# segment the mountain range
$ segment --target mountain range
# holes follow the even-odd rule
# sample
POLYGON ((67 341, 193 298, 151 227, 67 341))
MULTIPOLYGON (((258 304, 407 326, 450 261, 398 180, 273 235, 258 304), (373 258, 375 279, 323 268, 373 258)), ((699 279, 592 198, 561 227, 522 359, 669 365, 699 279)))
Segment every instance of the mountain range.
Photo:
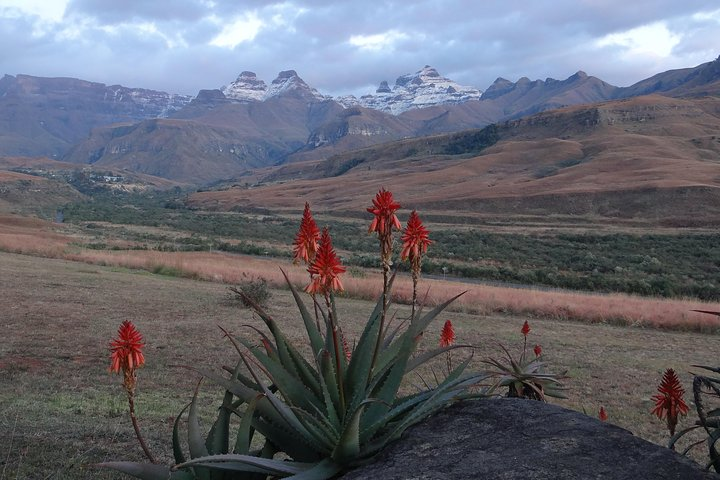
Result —
POLYGON ((661 73, 629 87, 616 87, 580 71, 564 80, 531 80, 524 77, 515 82, 500 77, 484 91, 455 83, 429 66, 398 78, 392 88, 383 81, 375 93, 358 98, 347 96, 332 98, 318 92, 291 70, 283 71, 268 85, 251 71, 242 72, 235 81, 220 89, 201 90, 194 98, 149 90, 106 85, 76 79, 5 75, 0 81, 0 156, 46 157, 75 164, 147 174, 183 184, 201 185, 251 175, 256 179, 259 169, 273 168, 269 178, 278 178, 280 165, 285 173, 314 170, 317 164, 346 152, 397 140, 479 128, 569 106, 620 100, 654 93, 672 97, 698 97, 720 93, 720 59, 694 67, 661 73))

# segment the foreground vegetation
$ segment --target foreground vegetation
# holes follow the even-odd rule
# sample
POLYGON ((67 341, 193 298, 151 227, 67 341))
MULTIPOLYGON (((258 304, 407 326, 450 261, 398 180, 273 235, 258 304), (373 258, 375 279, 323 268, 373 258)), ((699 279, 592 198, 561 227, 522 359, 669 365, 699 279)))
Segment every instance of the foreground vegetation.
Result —
MULTIPOLYGON (((494 282, 503 282, 597 292, 620 292, 647 296, 689 297, 710 301, 720 301, 720 235, 714 232, 694 231, 655 233, 598 233, 590 229, 580 232, 561 226, 555 229, 529 233, 520 228, 498 229, 496 224, 457 225, 451 217, 444 223, 437 221, 432 225, 434 245, 432 258, 424 263, 424 271, 429 274, 452 276, 494 282)), ((293 236, 298 219, 265 212, 204 212, 187 209, 181 192, 140 195, 97 194, 92 201, 68 205, 65 209, 65 221, 83 226, 98 239, 83 246, 99 249, 113 248, 106 238, 120 237, 132 243, 132 248, 171 251, 205 251, 214 250, 289 258, 288 240, 293 236), (152 231, 133 229, 132 225, 162 229, 152 231)), ((366 223, 319 215, 337 238, 336 245, 346 265, 370 267, 374 265, 372 238, 366 235, 366 223)))
MULTIPOLYGON (((142 330, 146 343, 146 364, 138 381, 136 407, 148 444, 162 462, 172 461, 170 442, 173 418, 188 402, 198 379, 182 366, 210 367, 225 360, 229 365, 235 353, 231 345, 222 342, 219 324, 233 333, 244 333, 243 323, 259 327, 262 321, 230 299, 226 285, 150 273, 142 271, 0 252, 2 275, 4 339, 0 346, 0 453, 4 478, 116 479, 116 475, 93 468, 93 463, 119 459, 143 461, 127 416, 127 405, 116 376, 109 375, 107 343, 123 320, 131 319, 142 330)), ((650 415, 653 394, 665 368, 686 372, 691 364, 714 365, 717 340, 713 335, 573 322, 551 319, 531 319, 533 340, 543 346, 543 354, 551 364, 569 372, 567 399, 553 402, 595 416, 600 406, 604 406, 610 421, 650 441, 665 445, 668 441, 663 422, 650 415)), ((522 346, 519 330, 525 318, 518 316, 448 312, 441 319, 451 319, 458 339, 477 346, 475 360, 500 353, 496 342, 506 344, 515 355, 522 346)), ((273 290, 271 312, 293 342, 305 338, 289 291, 273 290)), ((199 420, 207 432, 222 394, 207 383, 201 390, 199 411, 209 414, 199 420)), ((340 318, 372 311, 373 302, 345 299, 337 304, 340 318)), ((358 338, 363 325, 344 324, 344 332, 352 339, 358 338)), ((691 391, 691 377, 680 375, 686 390, 691 391)), ((397 315, 407 315, 410 306, 397 306, 397 315)), ((427 334, 437 339, 441 327, 427 334)), ((688 419, 683 419, 679 429, 687 425, 688 419)), ((299 266, 295 271, 307 278, 299 266)))

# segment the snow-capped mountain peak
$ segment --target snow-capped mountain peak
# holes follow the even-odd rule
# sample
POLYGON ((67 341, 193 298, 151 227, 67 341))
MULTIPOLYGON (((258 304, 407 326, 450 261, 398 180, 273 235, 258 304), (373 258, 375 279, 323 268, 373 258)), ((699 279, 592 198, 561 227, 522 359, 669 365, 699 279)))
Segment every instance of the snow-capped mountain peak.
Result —
POLYGON ((263 101, 273 97, 286 95, 299 96, 310 99, 323 100, 327 98, 311 87, 299 77, 295 70, 287 70, 279 73, 269 86, 262 80, 257 78, 255 72, 244 71, 238 76, 236 80, 229 85, 221 89, 222 93, 229 99, 240 102, 263 101))
POLYGON ((412 74, 403 75, 397 78, 394 87, 390 88, 387 81, 382 81, 374 94, 363 95, 360 99, 350 96, 338 99, 344 106, 358 105, 379 110, 397 115, 407 110, 445 104, 454 104, 480 98, 482 91, 472 87, 461 85, 439 74, 435 68, 427 65, 424 68, 412 74))
MULTIPOLYGON (((333 99, 345 107, 360 106, 375 109, 394 114, 399 114, 407 110, 445 104, 455 104, 479 98, 483 92, 473 87, 461 85, 439 74, 435 68, 427 66, 412 74, 403 75, 397 78, 394 85, 391 89, 387 81, 382 81, 374 94, 364 95, 359 99, 352 95, 337 97, 333 99)), ((269 86, 252 72, 242 72, 238 78, 228 86, 222 88, 223 94, 229 99, 240 102, 261 101, 280 96, 300 97, 309 101, 320 101, 332 98, 323 95, 303 81, 294 70, 286 70, 279 73, 269 86)))
POLYGON ((315 89, 311 87, 297 75, 296 71, 291 70, 281 71, 276 78, 272 82, 265 94, 265 99, 286 95, 300 96, 310 99, 323 100, 327 98, 321 94, 315 89))
POLYGON ((266 84, 263 80, 258 79, 254 72, 247 71, 243 71, 234 82, 227 86, 220 89, 226 97, 238 101, 260 101, 264 99, 266 92, 268 88, 266 84))

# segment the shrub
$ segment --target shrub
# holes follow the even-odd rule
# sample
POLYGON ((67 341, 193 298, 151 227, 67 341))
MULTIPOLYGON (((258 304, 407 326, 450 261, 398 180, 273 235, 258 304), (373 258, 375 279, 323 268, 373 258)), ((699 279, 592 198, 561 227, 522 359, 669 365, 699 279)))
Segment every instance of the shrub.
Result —
POLYGON ((266 306, 272 295, 268 287, 266 279, 262 277, 258 277, 256 278, 251 278, 241 281, 238 286, 231 289, 237 296, 244 307, 249 308, 255 305, 263 307, 266 306))

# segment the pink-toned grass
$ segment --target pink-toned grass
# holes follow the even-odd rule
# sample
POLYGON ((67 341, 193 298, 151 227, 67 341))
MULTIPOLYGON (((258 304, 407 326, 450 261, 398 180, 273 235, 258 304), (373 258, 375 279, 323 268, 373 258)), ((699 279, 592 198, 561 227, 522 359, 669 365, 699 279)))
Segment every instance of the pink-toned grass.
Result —
MULTIPOLYGON (((622 294, 594 294, 499 287, 430 279, 420 281, 419 298, 432 306, 460 293, 465 292, 451 307, 478 314, 505 313, 518 314, 568 320, 681 330, 712 332, 720 330, 720 318, 691 311, 693 309, 720 310, 720 304, 692 300, 649 298, 622 294)), ((285 271, 293 284, 300 288, 308 284, 309 278, 305 269, 277 259, 265 259, 224 253, 196 252, 165 252, 143 251, 115 252, 84 250, 77 253, 67 255, 63 258, 91 263, 145 269, 153 272, 164 267, 188 277, 209 281, 235 284, 247 278, 263 278, 273 287, 282 288, 285 284, 280 268, 285 271)), ((348 296, 366 299, 377 298, 381 292, 380 276, 375 272, 365 272, 362 277, 344 276, 343 282, 348 296)), ((395 281, 393 295, 395 302, 410 303, 412 296, 412 285, 410 277, 402 276, 395 281)))
MULTIPOLYGON (((419 290, 419 298, 431 306, 466 291, 451 307, 478 314, 504 313, 588 322, 707 332, 720 331, 720 318, 690 311, 696 309, 720 311, 720 304, 691 300, 648 298, 621 294, 596 294, 489 286, 423 278, 419 290)), ((280 259, 268 259, 217 252, 166 252, 138 250, 118 251, 89 250, 71 246, 72 238, 53 231, 43 222, 5 217, 0 219, 0 250, 18 253, 58 258, 94 264, 140 269, 221 283, 236 284, 247 278, 264 278, 271 287, 284 288, 285 282, 280 269, 285 270, 293 284, 302 289, 310 279, 305 269, 280 259)), ((345 275, 342 280, 348 296, 366 299, 376 299, 382 291, 378 272, 371 270, 351 270, 362 272, 361 276, 345 275)), ((409 276, 399 276, 394 284, 393 295, 396 302, 410 303, 412 296, 412 285, 409 276)))

